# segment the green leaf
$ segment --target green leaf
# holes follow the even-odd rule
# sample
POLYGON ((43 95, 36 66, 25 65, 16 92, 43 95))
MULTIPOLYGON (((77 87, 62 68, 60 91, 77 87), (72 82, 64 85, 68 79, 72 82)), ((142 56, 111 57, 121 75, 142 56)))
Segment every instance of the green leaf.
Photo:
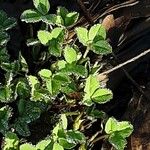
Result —
POLYGON ((57 15, 60 16, 61 16, 62 19, 65 20, 66 16, 69 12, 68 11, 65 7, 58 7, 57 11, 57 15))
POLYGON ((34 5, 37 10, 44 15, 45 15, 49 12, 50 6, 49 0, 33 0, 34 5))
POLYGON ((104 27, 100 24, 95 24, 97 25, 94 25, 90 28, 89 33, 88 37, 89 35, 89 41, 97 42, 98 41, 101 39, 102 41, 102 39, 105 40, 106 38, 106 31, 104 27))
POLYGON ((8 34, 6 32, 0 31, 0 46, 6 45, 10 38, 8 34))
POLYGON ((27 23, 33 23, 38 22, 42 20, 41 14, 35 10, 30 9, 25 11, 24 11, 21 16, 21 20, 26 22, 27 23))
POLYGON ((57 137, 58 132, 61 128, 59 123, 54 127, 52 132, 53 136, 56 136, 57 137))
POLYGON ((59 60, 57 63, 58 69, 60 70, 64 68, 65 68, 65 67, 67 63, 67 62, 63 60, 59 60))
POLYGON ((79 131, 70 130, 68 131, 67 132, 67 138, 72 140, 76 142, 77 143, 81 143, 79 144, 84 143, 85 143, 86 139, 85 141, 85 137, 84 134, 79 131))
POLYGON ((56 25, 60 26, 64 26, 64 21, 62 17, 60 16, 56 16, 56 25))
POLYGON ((67 129, 68 123, 67 118, 65 114, 61 114, 61 120, 63 129, 67 129))
POLYGON ((62 87, 61 90, 62 92, 68 94, 73 93, 77 91, 76 84, 74 82, 70 82, 72 83, 67 84, 67 86, 62 87))
POLYGON ((6 13, 2 10, 0 10, 0 31, 4 31, 5 30, 6 31, 10 29, 16 25, 16 20, 13 18, 9 18, 6 13))
POLYGON ((69 64, 66 64, 65 68, 61 69, 61 72, 64 73, 69 74, 67 75, 72 74, 84 77, 87 76, 87 69, 83 66, 81 65, 71 64, 67 63, 69 64))
POLYGON ((7 51, 6 48, 0 48, 0 66, 1 64, 1 63, 5 62, 9 62, 9 56, 7 51))
POLYGON ((127 142, 125 138, 124 138, 119 134, 114 134, 109 137, 109 141, 116 149, 117 150, 124 150, 125 146, 126 148, 127 142))
POLYGON ((30 132, 28 125, 22 118, 18 118, 16 122, 14 124, 15 131, 20 135, 26 137, 30 136, 31 133, 30 132))
POLYGON ((88 44, 88 30, 87 29, 82 27, 79 27, 74 30, 76 31, 79 42, 80 42, 85 46, 89 45, 88 44))
POLYGON ((108 119, 105 126, 105 132, 108 134, 110 134, 116 131, 117 131, 117 123, 118 123, 116 119, 112 117, 108 119))
POLYGON ((11 132, 7 132, 4 139, 4 145, 3 150, 14 150, 18 149, 19 141, 19 139, 16 134, 11 132))
POLYGON ((128 137, 129 137, 133 130, 133 126, 128 122, 126 121, 118 122, 115 118, 111 117, 111 119, 110 117, 106 123, 105 127, 105 131, 107 134, 111 134, 115 132, 118 132, 119 135, 119 132, 121 136, 125 138, 128 137))
POLYGON ((49 41, 50 39, 51 41, 52 37, 50 33, 50 32, 43 30, 44 31, 40 30, 42 31, 38 31, 38 36, 37 34, 38 38, 43 45, 46 45, 49 41))
POLYGON ((36 147, 31 144, 27 143, 26 144, 22 144, 19 149, 20 150, 37 150, 36 147))
POLYGON ((61 55, 62 50, 62 46, 60 44, 57 39, 53 39, 49 41, 49 46, 48 50, 50 54, 56 57, 60 57, 61 55))
POLYGON ((8 131, 9 127, 9 123, 8 125, 9 122, 8 122, 11 116, 12 112, 10 108, 6 106, 4 108, 3 106, 0 110, 0 131, 3 135, 4 134, 8 131))
POLYGON ((46 69, 43 69, 37 73, 39 74, 41 78, 46 79, 50 79, 52 75, 52 72, 50 70, 46 69))
POLYGON ((53 29, 51 33, 52 38, 56 39, 60 42, 63 42, 64 40, 65 31, 64 28, 58 27, 57 27, 53 29))
POLYGON ((88 97, 91 97, 95 91, 99 88, 99 81, 98 81, 96 76, 90 75, 86 80, 84 91, 86 93, 90 96, 88 97))
POLYGON ((47 14, 49 15, 42 16, 42 21, 49 25, 54 25, 56 22, 57 16, 54 14, 47 14))
POLYGON ((73 149, 76 145, 76 143, 73 143, 73 141, 65 139, 66 138, 59 138, 58 141, 59 139, 59 143, 62 147, 63 145, 63 148, 68 149, 73 149))
POLYGON ((64 56, 66 61, 71 64, 73 62, 77 61, 77 54, 75 50, 71 47, 67 45, 64 50, 64 56))
POLYGON ((13 92, 11 88, 12 87, 0 87, 0 102, 8 103, 12 101, 12 96, 13 92))
POLYGON ((98 41, 95 43, 93 43, 91 48, 93 52, 97 53, 95 54, 99 54, 106 55, 112 53, 112 48, 107 41, 101 40, 99 41, 98 41))
POLYGON ((64 23, 66 27, 70 26, 77 22, 78 18, 79 18, 79 14, 76 12, 70 12, 72 13, 68 13, 65 17, 65 18, 64 22, 66 23, 64 23))
POLYGON ((89 94, 85 94, 83 99, 82 102, 84 105, 88 106, 92 106, 94 104, 89 94))
POLYGON ((45 150, 51 142, 51 140, 49 139, 47 140, 43 140, 39 142, 38 143, 36 146, 36 150, 45 150))
POLYGON ((112 92, 108 89, 99 89, 95 91, 91 98, 92 98, 93 101, 100 104, 103 104, 109 101, 113 98, 113 96, 112 92))
POLYGON ((30 94, 30 89, 28 84, 27 83, 26 79, 20 79, 17 84, 16 87, 16 92, 17 96, 19 96, 21 98, 28 98, 30 94))
POLYGON ((52 79, 52 91, 53 95, 57 95, 60 90, 61 92, 62 87, 66 86, 70 81, 70 79, 68 75, 62 73, 58 73, 54 75, 52 79))
POLYGON ((64 148, 58 143, 54 143, 53 148, 53 150, 64 150, 64 148))

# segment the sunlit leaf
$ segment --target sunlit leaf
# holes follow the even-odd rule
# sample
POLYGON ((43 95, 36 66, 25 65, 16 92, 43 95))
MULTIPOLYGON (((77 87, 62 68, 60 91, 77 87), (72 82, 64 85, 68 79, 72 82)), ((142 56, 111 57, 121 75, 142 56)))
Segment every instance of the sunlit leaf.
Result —
POLYGON ((17 149, 18 149, 19 141, 19 139, 15 133, 11 132, 7 132, 4 139, 4 143, 3 150, 17 149))
POLYGON ((62 124, 63 129, 67 129, 68 123, 67 118, 65 114, 61 114, 61 118, 62 124))
POLYGON ((95 91, 99 88, 99 81, 98 81, 96 76, 90 75, 86 80, 84 91, 85 92, 91 97, 95 91))
POLYGON ((127 140, 124 138, 119 134, 113 134, 115 135, 111 135, 109 138, 109 142, 117 149, 115 150, 124 150, 124 148, 125 148, 127 144, 127 140))
POLYGON ((93 101, 100 104, 103 104, 111 100, 113 96, 112 92, 108 89, 99 89, 95 91, 91 98, 92 98, 93 101))
POLYGON ((21 145, 20 146, 19 150, 37 150, 35 146, 31 144, 27 143, 21 145))
POLYGON ((35 10, 29 9, 30 10, 26 10, 22 13, 21 18, 21 20, 26 22, 27 23, 33 23, 38 22, 42 20, 41 15, 40 13, 35 10))
POLYGON ((100 39, 103 40, 101 39, 105 40, 106 38, 106 31, 104 27, 100 24, 96 24, 92 26, 89 31, 89 35, 87 36, 89 36, 89 40, 92 41, 96 42, 100 40, 100 39))
POLYGON ((40 30, 42 31, 38 31, 38 36, 37 34, 38 38, 43 45, 46 45, 49 41, 50 39, 51 41, 52 37, 50 33, 50 32, 43 30, 44 31, 40 30))
POLYGON ((58 143, 54 143, 53 148, 53 150, 64 150, 64 148, 58 143))
POLYGON ((64 54, 65 60, 69 63, 71 63, 77 61, 77 53, 72 47, 68 46, 66 46, 64 50, 64 54))
POLYGON ((38 74, 39 74, 41 78, 46 79, 47 79, 51 78, 52 74, 53 73, 49 70, 47 69, 44 69, 40 70, 38 74))
POLYGON ((84 46, 88 46, 87 45, 89 39, 88 38, 88 30, 87 29, 82 27, 79 27, 74 30, 76 31, 79 42, 81 42, 84 46))

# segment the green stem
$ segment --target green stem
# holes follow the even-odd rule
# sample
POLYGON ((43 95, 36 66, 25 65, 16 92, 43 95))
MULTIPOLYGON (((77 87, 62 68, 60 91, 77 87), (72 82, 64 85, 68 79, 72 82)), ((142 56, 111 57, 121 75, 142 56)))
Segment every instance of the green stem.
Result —
POLYGON ((88 48, 90 47, 87 47, 85 52, 83 56, 83 58, 86 58, 88 54, 90 49, 88 48))

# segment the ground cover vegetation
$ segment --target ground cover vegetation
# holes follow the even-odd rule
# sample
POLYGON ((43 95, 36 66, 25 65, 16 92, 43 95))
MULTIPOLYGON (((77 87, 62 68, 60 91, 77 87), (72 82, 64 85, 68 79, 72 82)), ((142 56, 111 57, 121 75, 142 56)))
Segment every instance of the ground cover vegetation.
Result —
MULTIPOLYGON (((96 60, 91 60, 95 56, 101 56, 109 54, 113 51, 106 39, 106 29, 100 24, 95 24, 89 28, 81 27, 76 27, 73 29, 76 34, 76 38, 70 38, 70 29, 77 21, 80 15, 76 12, 70 12, 64 7, 58 7, 56 14, 48 14, 51 7, 49 0, 33 0, 34 9, 25 10, 20 17, 21 21, 27 24, 34 24, 41 23, 40 30, 36 31, 37 35, 34 39, 32 35, 27 40, 27 46, 30 46, 32 50, 32 54, 39 66, 34 73, 30 73, 26 60, 20 52, 18 59, 12 61, 7 49, 7 44, 10 38, 8 31, 15 27, 17 23, 15 19, 9 17, 2 9, 0 12, 0 66, 3 73, 0 83, 0 100, 1 104, 0 113, 0 132, 3 136, 2 144, 1 148, 4 150, 57 150, 72 149, 87 150, 92 149, 96 141, 103 140, 108 141, 116 150, 123 150, 127 144, 127 140, 126 138, 130 136, 133 130, 133 126, 127 121, 119 121, 96 108, 97 105, 102 105, 108 102, 113 98, 113 94, 111 90, 107 88, 105 84, 98 80, 97 76, 101 71, 101 64, 96 60), (34 143, 30 142, 28 138, 32 133, 29 126, 34 123, 34 125, 38 124, 37 120, 43 117, 43 114, 48 113, 49 123, 50 128, 47 136, 34 143), (91 134, 90 131, 96 123, 97 131, 91 134)), ((30 30, 35 30, 31 25, 30 30)), ((40 137, 42 133, 37 131, 40 137)))

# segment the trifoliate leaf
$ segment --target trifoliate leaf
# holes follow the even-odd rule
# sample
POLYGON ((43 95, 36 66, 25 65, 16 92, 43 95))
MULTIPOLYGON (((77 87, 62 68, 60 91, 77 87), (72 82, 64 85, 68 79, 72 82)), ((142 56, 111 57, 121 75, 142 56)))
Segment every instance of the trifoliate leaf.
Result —
POLYGON ((46 69, 42 69, 41 71, 39 71, 38 75, 39 74, 41 78, 46 79, 50 79, 52 75, 52 72, 50 70, 46 69))
POLYGON ((43 45, 46 45, 49 41, 50 39, 51 41, 52 37, 50 33, 50 32, 43 30, 44 31, 40 30, 42 31, 38 31, 38 36, 37 34, 38 38, 43 45))
POLYGON ((25 11, 24 11, 21 16, 21 20, 26 22, 27 23, 33 23, 38 22, 42 20, 41 15, 40 13, 35 10, 30 9, 25 11))
POLYGON ((111 119, 110 117, 106 123, 105 127, 105 131, 107 134, 111 134, 115 132, 118 132, 119 135, 119 132, 121 136, 125 138, 129 136, 131 135, 129 134, 131 134, 133 130, 133 126, 127 121, 122 121, 120 122, 115 119, 116 118, 111 117, 111 119))
POLYGON ((107 41, 101 40, 100 41, 96 41, 98 42, 92 44, 92 51, 97 54, 107 55, 108 54, 112 53, 112 48, 107 41))
POLYGON ((93 101, 100 104, 103 104, 111 100, 113 96, 112 92, 108 89, 99 89, 95 91, 91 98, 92 98, 93 101))
POLYGON ((85 46, 87 46, 88 40, 88 30, 87 29, 82 27, 79 27, 74 30, 76 31, 79 42, 80 42, 85 46))
POLYGON ((95 25, 90 28, 88 36, 89 36, 89 41, 93 41, 94 43, 98 41, 103 39, 104 41, 106 38, 106 31, 104 27, 100 24, 97 24, 95 25))
POLYGON ((44 15, 45 15, 49 12, 50 6, 49 0, 33 0, 34 5, 37 10, 44 15))
POLYGON ((79 14, 76 12, 70 12, 72 13, 68 13, 65 17, 64 23, 66 27, 70 26, 77 22, 78 18, 79 18, 79 14))
POLYGON ((64 56, 66 61, 71 64, 73 62, 77 61, 77 53, 72 47, 68 46, 66 46, 64 50, 64 56))

